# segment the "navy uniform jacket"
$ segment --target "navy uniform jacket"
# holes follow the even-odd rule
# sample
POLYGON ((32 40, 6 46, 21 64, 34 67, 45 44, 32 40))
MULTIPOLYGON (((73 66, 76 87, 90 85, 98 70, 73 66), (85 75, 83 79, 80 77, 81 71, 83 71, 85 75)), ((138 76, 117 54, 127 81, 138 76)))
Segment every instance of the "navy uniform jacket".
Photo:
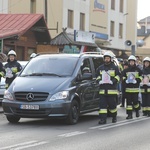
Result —
POLYGON ((110 64, 104 64, 98 67, 96 71, 96 79, 99 83, 103 81, 103 72, 106 72, 110 77, 110 81, 111 79, 112 84, 105 83, 101 84, 99 84, 100 89, 99 94, 110 95, 118 94, 117 85, 117 84, 120 80, 120 75, 119 68, 117 66, 116 67, 112 61, 110 64))

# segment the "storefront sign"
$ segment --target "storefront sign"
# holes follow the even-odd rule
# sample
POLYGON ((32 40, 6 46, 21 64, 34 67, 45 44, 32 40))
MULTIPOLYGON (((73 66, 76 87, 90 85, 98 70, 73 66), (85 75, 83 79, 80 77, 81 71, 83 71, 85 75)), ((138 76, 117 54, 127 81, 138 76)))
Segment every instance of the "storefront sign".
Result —
POLYGON ((95 43, 95 33, 86 32, 77 30, 74 30, 74 41, 83 42, 91 43, 95 43))

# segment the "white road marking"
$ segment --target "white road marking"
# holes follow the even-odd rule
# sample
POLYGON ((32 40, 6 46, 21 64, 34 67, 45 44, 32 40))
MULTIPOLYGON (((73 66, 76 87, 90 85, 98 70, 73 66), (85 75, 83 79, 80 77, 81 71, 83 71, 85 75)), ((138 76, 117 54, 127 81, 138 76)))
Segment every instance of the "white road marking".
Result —
POLYGON ((126 125, 127 124, 131 124, 137 122, 138 122, 149 119, 150 118, 141 118, 143 119, 139 119, 128 122, 117 124, 116 124, 112 126, 104 127, 98 129, 103 130, 104 130, 117 127, 120 126, 126 125))
POLYGON ((0 150, 21 150, 22 149, 31 147, 44 144, 49 143, 45 141, 40 142, 36 141, 28 141, 30 142, 26 142, 17 144, 4 147, 0 148, 0 150))
POLYGON ((28 145, 24 146, 22 146, 15 148, 9 150, 20 150, 28 148, 37 146, 42 145, 48 143, 47 141, 41 141, 43 142, 39 142, 28 145))
POLYGON ((86 133, 87 132, 74 131, 76 132, 72 132, 59 135, 57 136, 65 137, 69 137, 78 135, 86 133))
POLYGON ((96 126, 88 128, 91 129, 104 129, 102 130, 107 129, 120 126, 133 123, 136 122, 138 122, 144 120, 150 119, 150 118, 146 117, 142 116, 144 117, 135 118, 130 120, 126 120, 120 121, 116 123, 112 123, 101 125, 96 126))

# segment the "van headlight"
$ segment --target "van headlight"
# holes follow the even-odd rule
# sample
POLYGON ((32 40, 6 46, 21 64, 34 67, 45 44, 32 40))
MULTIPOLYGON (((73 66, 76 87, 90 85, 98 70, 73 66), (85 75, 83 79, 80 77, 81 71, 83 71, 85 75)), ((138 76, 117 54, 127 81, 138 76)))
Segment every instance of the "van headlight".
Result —
POLYGON ((14 99, 11 93, 7 90, 5 90, 4 95, 4 99, 10 100, 14 100, 14 99))
POLYGON ((69 93, 68 91, 63 91, 59 92, 53 95, 52 96, 49 100, 50 101, 54 101, 58 99, 66 99, 68 97, 69 93))

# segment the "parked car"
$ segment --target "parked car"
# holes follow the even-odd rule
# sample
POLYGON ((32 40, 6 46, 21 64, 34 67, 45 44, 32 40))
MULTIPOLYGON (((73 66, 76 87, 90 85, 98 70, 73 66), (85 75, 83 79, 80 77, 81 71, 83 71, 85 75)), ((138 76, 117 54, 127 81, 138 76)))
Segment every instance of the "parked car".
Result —
MULTIPOLYGON (((5 78, 3 77, 1 78, 0 87, 0 103, 1 103, 4 95, 5 87, 5 78)), ((21 65, 23 67, 24 69, 24 67, 27 63, 29 61, 18 61, 21 65)), ((3 66, 4 65, 8 62, 3 62, 3 66)))
MULTIPOLYGON (((3 109, 8 121, 12 123, 16 123, 22 118, 37 118, 58 117, 62 117, 66 119, 67 123, 72 124, 76 124, 78 121, 80 113, 81 114, 98 110, 99 108, 99 87, 96 83, 96 76, 95 74, 97 67, 103 63, 103 55, 93 54, 88 54, 48 54, 38 55, 29 62, 12 83, 9 88, 5 92, 4 98, 2 102, 3 109), (88 72, 83 72, 87 68, 88 72)), ((115 65, 119 64, 115 58, 115 65)))

